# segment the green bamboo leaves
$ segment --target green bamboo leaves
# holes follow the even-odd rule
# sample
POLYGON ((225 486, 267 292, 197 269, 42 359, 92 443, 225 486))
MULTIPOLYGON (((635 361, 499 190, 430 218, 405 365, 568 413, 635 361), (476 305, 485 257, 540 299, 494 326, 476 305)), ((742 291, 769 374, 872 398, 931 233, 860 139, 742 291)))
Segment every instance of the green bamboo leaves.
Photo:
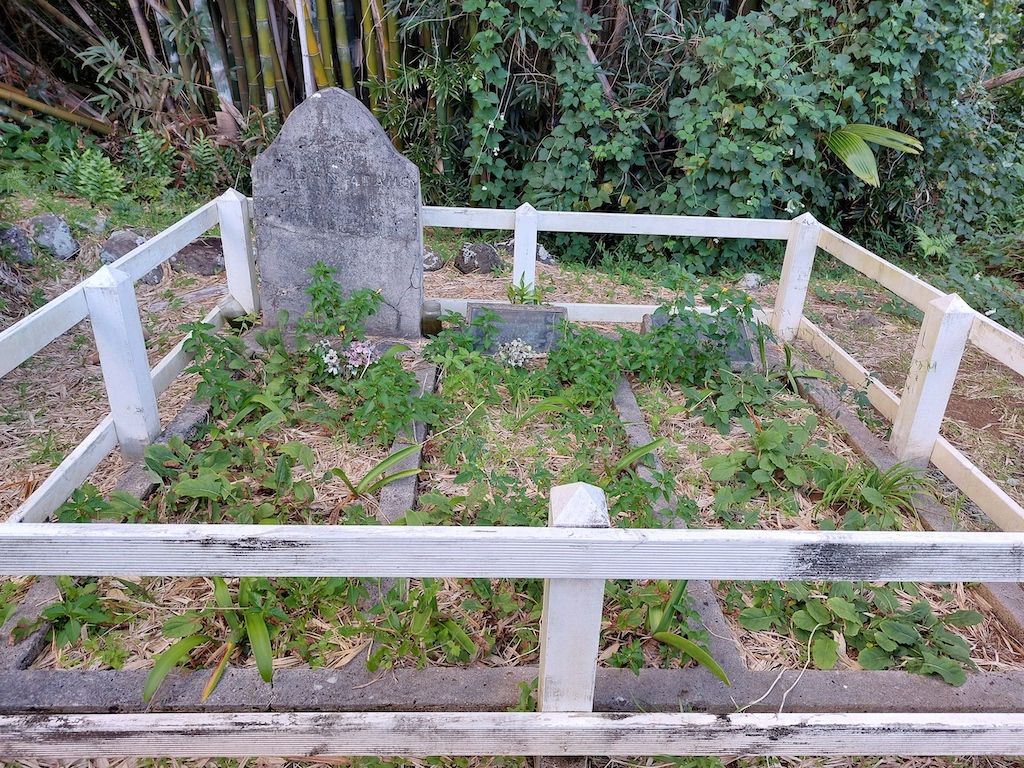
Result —
POLYGON ((869 143, 894 149, 909 154, 919 154, 923 149, 922 143, 912 136, 887 128, 866 124, 851 124, 825 135, 824 140, 827 147, 859 178, 871 186, 878 187, 880 183, 876 160, 869 143))

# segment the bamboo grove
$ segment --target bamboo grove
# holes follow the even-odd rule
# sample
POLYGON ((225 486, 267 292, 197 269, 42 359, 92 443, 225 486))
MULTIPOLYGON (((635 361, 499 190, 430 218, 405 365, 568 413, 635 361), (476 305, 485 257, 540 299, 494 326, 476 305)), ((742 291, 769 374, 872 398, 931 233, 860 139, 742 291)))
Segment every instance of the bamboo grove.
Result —
POLYGON ((283 118, 311 89, 337 85, 374 103, 374 87, 385 85, 397 70, 401 54, 396 14, 381 0, 129 0, 6 0, 0 12, 0 78, 5 82, 0 93, 5 116, 23 123, 31 122, 33 112, 64 119, 99 133, 110 133, 107 117, 149 120, 156 124, 179 119, 182 114, 198 117, 224 112, 240 122, 254 111, 283 118))

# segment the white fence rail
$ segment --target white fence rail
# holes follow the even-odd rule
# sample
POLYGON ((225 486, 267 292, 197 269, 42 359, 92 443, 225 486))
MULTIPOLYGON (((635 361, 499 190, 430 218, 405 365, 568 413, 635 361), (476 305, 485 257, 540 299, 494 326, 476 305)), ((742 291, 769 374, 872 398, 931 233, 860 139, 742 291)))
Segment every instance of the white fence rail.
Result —
MULTIPOLYGON (((513 283, 530 285, 535 281, 537 236, 542 231, 785 240, 786 252, 774 310, 765 313, 780 340, 803 339, 834 364, 838 373, 855 387, 866 387, 871 402, 894 426, 890 443, 897 458, 920 465, 930 460, 1005 530, 1024 530, 1024 509, 938 433, 965 346, 971 343, 1019 375, 1024 375, 1024 339, 921 280, 821 224, 808 214, 787 220, 538 211, 526 203, 516 210, 422 207, 423 226, 514 230, 513 283), (803 315, 806 293, 818 247, 925 312, 920 336, 902 398, 897 396, 803 315)), ((219 222, 221 228, 230 298, 204 319, 217 325, 227 316, 259 311, 259 296, 250 224, 250 201, 231 189, 109 266, 106 276, 75 287, 0 333, 0 376, 7 373, 63 333, 92 314, 86 294, 98 291, 96 280, 120 281, 120 314, 129 325, 138 312, 125 290, 126 278, 138 279, 219 222)), ((128 330, 115 316, 102 321, 92 317, 98 346, 109 351, 102 363, 113 419, 104 419, 10 519, 15 522, 44 520, 111 450, 111 435, 128 455, 136 455, 152 436, 156 421, 154 400, 188 364, 182 342, 150 371, 148 383, 143 375, 144 345, 121 337, 128 330)), ((584 322, 639 322, 655 305, 554 302, 567 309, 569 320, 584 322)), ((465 312, 467 299, 440 299, 442 309, 465 312)))
MULTIPOLYGON (((591 715, 605 579, 878 580, 1024 582, 1024 510, 938 433, 963 349, 970 342, 1024 376, 1024 340, 805 215, 792 221, 537 211, 528 205, 512 210, 422 208, 424 226, 515 230, 513 282, 534 283, 538 232, 572 232, 785 240, 786 253, 774 311, 764 313, 781 339, 802 338, 833 363, 841 376, 866 390, 877 410, 894 423, 893 449, 909 461, 932 460, 1007 533, 776 532, 717 530, 610 530, 602 491, 579 484, 553 490, 552 528, 173 525, 66 525, 43 522, 118 444, 127 455, 137 455, 156 433, 156 398, 188 365, 183 341, 150 370, 132 283, 219 222, 223 239, 229 299, 204 318, 215 325, 232 315, 260 310, 248 200, 231 190, 0 334, 0 375, 6 374, 80 321, 92 318, 111 411, 0 530, 0 575, 182 576, 211 575, 545 578, 538 713, 189 714, 0 716, 0 754, 8 758, 123 756, 465 754, 626 755, 681 754, 1024 754, 1024 714, 654 715, 591 715), (926 312, 913 365, 901 399, 875 379, 849 354, 802 315, 817 248, 822 248, 926 312)), ((564 303, 572 321, 637 322, 655 306, 564 303)), ((466 300, 446 299, 444 308, 465 312, 466 300)))
POLYGON ((0 753, 8 758, 146 756, 237 756, 414 754, 547 755, 758 754, 1024 754, 1024 714, 662 715, 592 715, 605 579, 884 580, 1024 580, 1024 533, 923 534, 919 533, 611 529, 603 490, 578 483, 552 489, 550 528, 461 527, 25 524, 0 527, 0 574, 81 574, 115 576, 205 575, 546 578, 543 601, 537 713, 180 714, 0 716, 0 753))

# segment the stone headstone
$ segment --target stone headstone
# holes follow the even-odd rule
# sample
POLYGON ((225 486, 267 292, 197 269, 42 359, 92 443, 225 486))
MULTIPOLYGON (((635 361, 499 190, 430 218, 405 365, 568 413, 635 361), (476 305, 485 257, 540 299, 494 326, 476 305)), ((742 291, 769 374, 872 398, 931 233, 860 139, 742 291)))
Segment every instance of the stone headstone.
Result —
MULTIPOLYGON (((495 324, 496 335, 491 344, 482 351, 492 353, 501 345, 518 338, 530 346, 535 353, 548 353, 560 340, 562 322, 567 319, 567 311, 565 307, 479 303, 469 302, 467 306, 467 315, 471 323, 487 310, 498 315, 495 324)), ((480 328, 473 328, 473 334, 478 343, 482 343, 484 337, 480 328)))
POLYGON ((274 324, 280 310, 287 310, 292 324, 309 308, 306 290, 311 279, 310 269, 319 261, 335 269, 335 277, 346 294, 362 287, 379 291, 383 299, 379 310, 365 325, 370 333, 418 338, 423 296, 423 258, 419 172, 415 165, 395 150, 383 129, 362 103, 339 88, 327 88, 312 95, 291 113, 272 145, 254 160, 253 173, 254 222, 264 322, 274 324))
MULTIPOLYGON (((725 350, 726 356, 732 371, 739 373, 748 370, 758 370, 762 369, 757 340, 746 323, 741 323, 740 328, 740 337, 736 344, 725 350)), ((670 315, 661 312, 644 316, 642 322, 641 329, 643 333, 648 333, 654 329, 664 327, 675 319, 670 315)), ((701 334, 700 342, 705 343, 711 343, 701 334)))

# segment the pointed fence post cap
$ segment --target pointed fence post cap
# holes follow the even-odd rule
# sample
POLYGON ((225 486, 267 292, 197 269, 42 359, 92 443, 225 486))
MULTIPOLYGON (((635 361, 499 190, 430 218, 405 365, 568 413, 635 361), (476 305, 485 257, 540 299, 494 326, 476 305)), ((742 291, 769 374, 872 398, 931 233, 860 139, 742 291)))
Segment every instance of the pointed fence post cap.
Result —
POLYGON ((579 482, 553 487, 551 491, 549 525, 559 527, 597 528, 610 527, 610 521, 605 492, 599 487, 585 483, 579 482))
POLYGON ((975 310, 956 293, 952 293, 933 299, 929 304, 937 310, 944 314, 972 314, 975 310))
POLYGON ((219 198, 226 201, 247 202, 248 200, 247 196, 241 193, 232 187, 225 191, 219 198))
POLYGON ((529 202, 525 202, 518 206, 515 212, 520 213, 531 213, 537 211, 529 202))
POLYGON ((793 219, 794 222, 797 222, 803 225, 810 225, 819 223, 813 215, 809 212, 804 212, 798 216, 793 219))

